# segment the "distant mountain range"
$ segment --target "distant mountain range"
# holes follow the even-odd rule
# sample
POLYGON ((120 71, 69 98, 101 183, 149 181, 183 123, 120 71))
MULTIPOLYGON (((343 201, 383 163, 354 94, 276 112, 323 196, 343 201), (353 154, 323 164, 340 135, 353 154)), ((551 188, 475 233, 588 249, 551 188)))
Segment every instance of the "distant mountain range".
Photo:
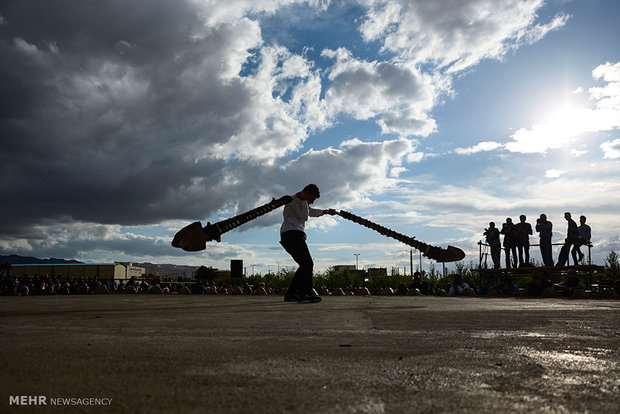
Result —
POLYGON ((16 255, 0 255, 0 264, 8 263, 13 264, 72 264, 70 263, 76 264, 83 263, 75 260, 69 260, 53 258, 41 259, 33 257, 22 256, 16 255))

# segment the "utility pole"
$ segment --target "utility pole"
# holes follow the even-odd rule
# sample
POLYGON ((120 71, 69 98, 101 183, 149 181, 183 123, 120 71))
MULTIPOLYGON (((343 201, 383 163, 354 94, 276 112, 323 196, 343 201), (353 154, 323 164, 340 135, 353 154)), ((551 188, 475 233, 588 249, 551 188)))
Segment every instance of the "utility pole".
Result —
POLYGON ((422 265, 422 253, 420 250, 419 255, 420 270, 421 274, 423 272, 422 265))
POLYGON ((411 277, 413 277, 413 256, 412 249, 410 249, 410 269, 411 277))

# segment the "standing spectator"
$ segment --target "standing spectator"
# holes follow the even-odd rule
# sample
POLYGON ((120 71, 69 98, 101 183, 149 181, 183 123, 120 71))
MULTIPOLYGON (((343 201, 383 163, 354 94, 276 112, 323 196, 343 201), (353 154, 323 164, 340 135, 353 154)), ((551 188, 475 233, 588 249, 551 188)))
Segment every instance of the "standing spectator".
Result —
POLYGON ((526 222, 526 216, 521 214, 519 223, 515 225, 514 232, 515 243, 518 249, 519 255, 519 267, 531 266, 529 262, 529 235, 532 235, 532 228, 530 224, 526 222))
POLYGON ((566 211, 564 217, 568 223, 567 236, 565 239, 565 243, 561 249, 560 254, 559 252, 558 262, 556 266, 561 267, 565 265, 568 259, 571 246, 572 245, 578 242, 579 235, 577 226, 575 221, 571 217, 571 213, 566 211))
POLYGON ((489 228, 484 231, 483 235, 486 235, 486 240, 490 247, 493 264, 495 269, 497 269, 501 267, 500 260, 501 249, 500 236, 500 232, 495 226, 494 222, 489 222, 489 228))
POLYGON ((578 230, 578 237, 571 252, 575 265, 583 260, 584 255, 579 248, 583 245, 589 245, 591 238, 591 230, 590 226, 586 224, 586 217, 582 215, 580 218, 580 225, 577 230, 578 230), (577 260, 577 253, 580 256, 577 260))
POLYGON ((500 233, 504 235, 503 246, 504 246, 506 262, 506 268, 516 267, 516 248, 514 238, 514 225, 511 218, 507 218, 505 223, 503 223, 501 232, 500 233), (512 252, 512 262, 511 259, 511 250, 512 252))
POLYGON ((550 267, 554 265, 552 254, 552 223, 547 220, 547 216, 545 214, 541 214, 539 219, 537 219, 536 230, 539 234, 540 240, 540 250, 543 262, 545 266, 550 267))

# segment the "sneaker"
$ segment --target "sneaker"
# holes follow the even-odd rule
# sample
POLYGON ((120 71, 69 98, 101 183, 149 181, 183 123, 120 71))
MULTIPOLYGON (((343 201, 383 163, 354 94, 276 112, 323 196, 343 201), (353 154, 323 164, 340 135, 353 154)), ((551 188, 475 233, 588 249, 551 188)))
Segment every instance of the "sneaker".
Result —
POLYGON ((287 302, 298 302, 301 300, 301 296, 300 295, 296 295, 286 296, 285 294, 284 299, 284 301, 287 302))
POLYGON ((320 302, 322 301, 321 297, 308 294, 301 296, 299 302, 308 303, 315 303, 320 302))

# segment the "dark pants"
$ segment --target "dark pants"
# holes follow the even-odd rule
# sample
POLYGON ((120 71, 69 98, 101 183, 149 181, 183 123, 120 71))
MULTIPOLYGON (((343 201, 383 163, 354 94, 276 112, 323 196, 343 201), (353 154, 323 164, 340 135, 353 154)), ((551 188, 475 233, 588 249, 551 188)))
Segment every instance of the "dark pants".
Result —
POLYGON ((287 291, 285 296, 290 298, 296 295, 311 294, 312 290, 313 261, 306 243, 304 232, 298 231, 288 231, 281 234, 281 239, 280 243, 284 248, 292 257, 299 266, 287 291))
POLYGON ((501 246, 499 243, 495 243, 490 245, 491 255, 494 267, 496 269, 501 267, 500 257, 501 253, 501 246))
POLYGON ((516 264, 517 258, 516 247, 513 245, 505 245, 504 247, 506 263, 506 268, 512 268, 510 267, 516 268, 517 266, 517 262, 516 264), (512 262, 511 259, 511 251, 512 253, 512 262))
POLYGON ((552 254, 552 248, 551 237, 547 237, 543 238, 540 238, 540 250, 543 262, 545 266, 552 267, 554 264, 552 254))
POLYGON ((584 255, 581 251, 580 247, 584 245, 587 245, 588 241, 581 239, 576 239, 575 243, 573 244, 573 248, 571 252, 571 253, 576 266, 577 262, 581 260, 582 259, 584 255), (579 255, 579 260, 577 256, 577 255, 579 255))
POLYGON ((529 255, 529 242, 525 244, 521 244, 517 245, 519 261, 519 267, 526 266, 524 265, 529 265, 530 258, 529 255))
POLYGON ((569 257, 570 249, 572 245, 576 245, 579 241, 575 238, 568 238, 568 236, 565 240, 565 244, 562 247, 559 254, 557 266, 564 266, 568 261, 569 257))

